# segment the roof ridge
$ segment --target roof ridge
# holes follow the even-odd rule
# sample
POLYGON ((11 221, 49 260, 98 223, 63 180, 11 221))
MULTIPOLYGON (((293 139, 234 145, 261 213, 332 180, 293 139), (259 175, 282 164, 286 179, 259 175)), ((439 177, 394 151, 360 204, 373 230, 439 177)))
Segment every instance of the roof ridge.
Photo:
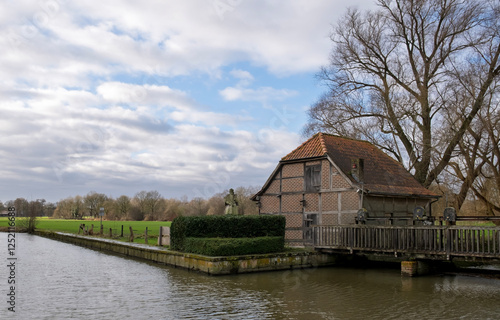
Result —
POLYGON ((369 144, 373 146, 375 145, 371 142, 367 140, 362 139, 352 138, 347 136, 343 136, 329 133, 322 133, 322 135, 329 136, 342 139, 354 141, 360 142, 364 142, 369 144))
POLYGON ((323 154, 327 153, 327 150, 323 136, 323 133, 321 132, 320 131, 319 136, 320 142, 322 149, 323 154))

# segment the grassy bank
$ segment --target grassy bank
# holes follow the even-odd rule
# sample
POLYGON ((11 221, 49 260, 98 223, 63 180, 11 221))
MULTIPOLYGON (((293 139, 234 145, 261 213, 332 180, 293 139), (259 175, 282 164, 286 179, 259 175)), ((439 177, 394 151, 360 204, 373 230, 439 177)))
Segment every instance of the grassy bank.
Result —
MULTIPOLYGON (((132 227, 134 234, 134 242, 140 243, 144 243, 144 234, 147 227, 148 229, 148 238, 150 244, 156 244, 160 226, 170 226, 171 222, 169 221, 103 221, 103 231, 104 236, 109 237, 109 229, 112 229, 113 238, 119 240, 128 241, 130 234, 129 227, 132 227), (123 237, 120 237, 122 225, 123 225, 123 237)), ((93 223, 94 226, 94 235, 98 234, 100 230, 100 220, 77 220, 55 219, 51 219, 44 217, 38 219, 37 229, 71 233, 78 233, 80 224, 84 224, 90 228, 93 223)), ((8 227, 8 218, 0 217, 0 227, 8 227)))

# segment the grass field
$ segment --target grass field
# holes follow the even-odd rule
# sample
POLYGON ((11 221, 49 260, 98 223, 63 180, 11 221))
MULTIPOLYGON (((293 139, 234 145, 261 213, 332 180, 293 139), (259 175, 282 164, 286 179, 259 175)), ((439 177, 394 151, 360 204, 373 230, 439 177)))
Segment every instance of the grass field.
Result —
MULTIPOLYGON (((113 235, 117 240, 128 241, 130 235, 129 228, 131 226, 134 233, 134 242, 140 243, 144 243, 144 234, 147 226, 148 230, 149 244, 155 244, 159 233, 159 226, 171 226, 171 221, 103 221, 103 234, 109 238, 109 230, 111 227, 113 235), (123 224, 123 237, 119 238, 123 224)), ((94 227, 94 235, 98 234, 100 230, 100 220, 77 220, 51 219, 44 217, 43 218, 39 218, 36 227, 37 229, 72 233, 78 233, 80 224, 84 224, 90 228, 93 223, 94 227)), ((0 227, 8 227, 8 218, 1 217, 0 220, 0 227)))

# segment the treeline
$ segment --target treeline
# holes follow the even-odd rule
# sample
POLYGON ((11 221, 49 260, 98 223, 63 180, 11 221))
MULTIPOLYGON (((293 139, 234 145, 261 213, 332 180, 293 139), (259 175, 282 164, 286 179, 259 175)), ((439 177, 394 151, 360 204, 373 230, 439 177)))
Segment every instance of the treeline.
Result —
MULTIPOLYGON (((57 204, 47 203, 43 198, 35 201, 28 201, 22 198, 6 202, 4 206, 0 201, 0 210, 5 211, 5 207, 14 206, 19 216, 27 215, 34 202, 38 211, 37 215, 65 219, 80 219, 87 217, 100 218, 100 208, 104 208, 104 220, 129 220, 170 221, 179 216, 223 215, 225 207, 224 197, 230 192, 226 190, 207 199, 197 197, 188 201, 187 196, 180 199, 165 198, 156 190, 137 192, 133 198, 125 195, 115 198, 93 191, 84 196, 79 195, 60 200, 57 204)), ((235 192, 239 206, 239 213, 247 215, 258 214, 257 205, 249 198, 258 191, 258 187, 240 187, 235 189, 235 192)))

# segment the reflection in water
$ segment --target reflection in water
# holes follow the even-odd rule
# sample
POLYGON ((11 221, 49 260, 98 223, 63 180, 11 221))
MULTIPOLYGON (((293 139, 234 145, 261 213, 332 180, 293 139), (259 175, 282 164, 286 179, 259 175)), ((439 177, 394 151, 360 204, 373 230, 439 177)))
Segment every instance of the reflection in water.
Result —
MULTIPOLYGON (((0 318, 27 319, 265 319, 354 319, 359 318, 382 319, 472 319, 495 319, 500 312, 500 281, 462 276, 432 276, 416 278, 402 278, 397 270, 376 270, 333 268, 311 269, 230 276, 211 277, 183 270, 160 266, 106 254, 39 237, 17 234, 17 261, 16 313, 14 317, 7 310, 7 304, 1 300, 0 318)), ((3 267, 0 271, 0 289, 4 298, 7 291, 7 269, 3 267)), ((6 245, 7 234, 0 232, 0 241, 6 245)), ((7 260, 6 250, 1 250, 2 265, 7 260)))

